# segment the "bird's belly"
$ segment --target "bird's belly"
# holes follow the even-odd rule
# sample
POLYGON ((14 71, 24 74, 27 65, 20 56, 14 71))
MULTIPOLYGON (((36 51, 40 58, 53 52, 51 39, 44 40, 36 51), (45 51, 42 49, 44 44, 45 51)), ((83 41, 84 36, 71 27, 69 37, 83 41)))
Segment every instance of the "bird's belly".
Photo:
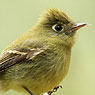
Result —
POLYGON ((64 68, 64 66, 62 67, 61 65, 58 69, 58 66, 57 69, 52 68, 52 70, 50 71, 44 72, 44 74, 39 73, 38 75, 34 75, 39 77, 36 77, 36 79, 32 81, 31 79, 31 87, 29 83, 29 90, 30 88, 33 93, 38 93, 36 94, 47 92, 54 88, 54 87, 58 86, 61 81, 63 80, 67 73, 68 72, 69 64, 66 64, 64 68))
MULTIPOLYGON (((27 87, 31 92, 37 94, 44 93, 49 91, 55 87, 59 85, 59 83, 63 80, 66 75, 68 71, 69 65, 69 63, 66 63, 64 68, 64 65, 56 66, 56 65, 49 70, 50 69, 45 70, 47 69, 40 70, 40 73, 39 70, 37 74, 37 72, 32 72, 28 73, 31 75, 25 76, 24 77, 24 78, 19 80, 17 79, 19 81, 12 80, 14 81, 11 81, 13 85, 9 84, 11 83, 6 83, 6 82, 3 84, 8 84, 8 88, 7 86, 6 89, 5 88, 4 86, 3 88, 4 90, 12 89, 14 89, 18 91, 21 91, 26 92, 22 87, 23 85, 27 87)), ((20 78, 21 76, 20 74, 20 76, 18 75, 20 78)), ((59 64, 61 64, 60 62, 59 64)))

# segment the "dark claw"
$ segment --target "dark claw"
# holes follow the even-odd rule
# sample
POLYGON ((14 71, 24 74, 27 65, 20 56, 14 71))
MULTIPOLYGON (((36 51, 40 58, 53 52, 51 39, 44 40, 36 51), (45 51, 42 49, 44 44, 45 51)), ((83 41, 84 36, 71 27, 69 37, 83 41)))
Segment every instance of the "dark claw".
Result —
POLYGON ((51 95, 53 92, 54 91, 50 91, 49 90, 48 95, 51 95))
POLYGON ((50 95, 54 92, 55 92, 60 88, 62 88, 62 86, 58 86, 56 87, 51 91, 48 92, 48 95, 50 95))
POLYGON ((62 86, 58 86, 54 88, 53 91, 54 92, 55 92, 60 88, 62 88, 62 86))

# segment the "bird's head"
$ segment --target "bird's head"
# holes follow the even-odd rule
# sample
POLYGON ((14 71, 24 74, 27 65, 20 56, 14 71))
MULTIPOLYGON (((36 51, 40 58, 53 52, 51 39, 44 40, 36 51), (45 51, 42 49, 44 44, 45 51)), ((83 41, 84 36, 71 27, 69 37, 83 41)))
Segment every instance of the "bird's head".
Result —
POLYGON ((71 46, 72 47, 75 41, 75 36, 77 32, 76 31, 82 27, 86 25, 86 23, 82 23, 78 24, 74 22, 62 11, 54 8, 51 8, 49 9, 41 15, 41 17, 38 23, 39 26, 40 24, 40 30, 42 27, 42 31, 45 35, 46 34, 47 37, 48 35, 52 42, 53 41, 57 43, 61 43, 67 46, 71 46))

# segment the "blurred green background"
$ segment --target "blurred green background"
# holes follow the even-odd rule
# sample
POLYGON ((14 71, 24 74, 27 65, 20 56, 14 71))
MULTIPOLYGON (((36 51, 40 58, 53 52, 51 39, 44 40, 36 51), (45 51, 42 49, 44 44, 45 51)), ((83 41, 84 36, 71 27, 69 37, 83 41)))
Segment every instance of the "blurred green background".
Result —
MULTIPOLYGON (((67 76, 63 81, 61 84, 62 86, 63 84, 63 88, 57 91, 54 95, 95 95, 95 0, 0 0, 0 52, 8 45, 14 40, 29 29, 36 23, 38 19, 40 14, 46 9, 49 7, 53 7, 58 8, 64 11, 76 22, 86 22, 90 24, 80 30, 77 38, 76 43, 72 50, 72 54, 71 63, 68 75, 67 76)), ((7 92, 3 95, 26 95, 23 93, 21 93, 11 90, 7 92)))

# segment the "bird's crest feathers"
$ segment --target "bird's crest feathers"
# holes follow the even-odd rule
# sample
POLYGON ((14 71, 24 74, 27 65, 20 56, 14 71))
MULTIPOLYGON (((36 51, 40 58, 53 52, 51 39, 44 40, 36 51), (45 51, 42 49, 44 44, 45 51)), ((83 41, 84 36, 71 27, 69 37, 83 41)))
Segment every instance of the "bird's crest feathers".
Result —
POLYGON ((41 16, 40 21, 42 22, 55 21, 53 20, 64 22, 62 23, 68 24, 69 22, 73 22, 72 21, 63 11, 56 8, 50 8, 44 12, 43 11, 43 15, 42 13, 41 16))

